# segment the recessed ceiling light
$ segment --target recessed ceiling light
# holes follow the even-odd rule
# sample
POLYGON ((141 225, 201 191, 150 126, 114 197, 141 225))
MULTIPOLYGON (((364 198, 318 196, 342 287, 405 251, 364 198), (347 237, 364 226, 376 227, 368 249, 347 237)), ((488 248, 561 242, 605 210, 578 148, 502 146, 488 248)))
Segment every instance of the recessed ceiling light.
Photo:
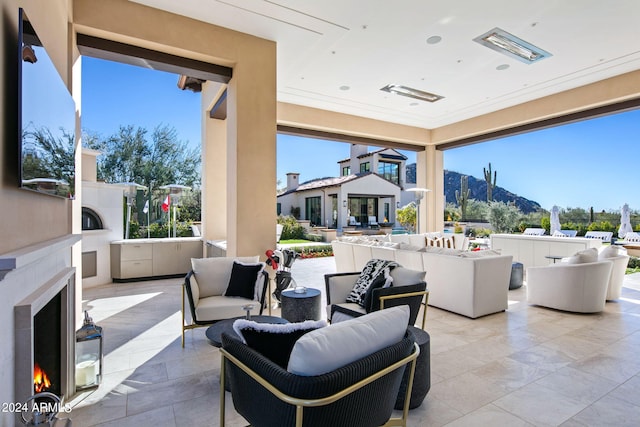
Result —
POLYGON ((473 39, 475 41, 491 49, 499 52, 525 63, 530 64, 551 56, 552 54, 525 41, 499 28, 494 28, 486 33, 473 39))
POLYGON ((432 36, 428 38, 427 41, 428 44, 435 44, 439 43, 442 39, 442 37, 440 36, 432 36))
POLYGON ((350 90, 350 86, 342 85, 344 86, 340 86, 339 89, 343 91, 347 91, 350 90))
POLYGON ((498 66, 497 65, 496 70, 498 70, 500 71, 508 69, 510 66, 507 64, 502 64, 498 66))
POLYGON ((389 84, 379 90, 395 94, 429 102, 435 102, 445 97, 438 95, 423 91, 415 89, 401 85, 393 84, 389 84))
POLYGON ((416 102, 413 102, 408 105, 413 106, 417 106, 420 104, 416 102))

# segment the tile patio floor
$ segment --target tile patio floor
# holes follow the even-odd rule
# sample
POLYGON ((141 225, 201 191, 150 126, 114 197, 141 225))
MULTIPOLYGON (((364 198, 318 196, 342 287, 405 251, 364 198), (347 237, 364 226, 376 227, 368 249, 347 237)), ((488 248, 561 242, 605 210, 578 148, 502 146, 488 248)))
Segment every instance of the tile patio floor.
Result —
MULTIPOLYGON (((431 334, 431 389, 423 404, 410 412, 409 426, 640 426, 640 275, 627 277, 621 300, 607 303, 604 313, 592 315, 571 314, 528 305, 525 301, 525 287, 509 292, 509 310, 474 320, 429 307, 426 330, 431 334)), ((204 327, 188 332, 184 350, 180 343, 180 279, 163 280, 102 286, 84 291, 84 306, 105 332, 105 374, 103 384, 95 391, 76 397, 70 414, 74 427, 109 426, 161 427, 218 426, 219 378, 220 353, 206 341, 204 327)), ((333 257, 295 261, 292 275, 300 285, 324 289, 323 273, 335 271, 333 257)), ((234 412, 228 398, 227 426, 244 426, 248 423, 234 412)))

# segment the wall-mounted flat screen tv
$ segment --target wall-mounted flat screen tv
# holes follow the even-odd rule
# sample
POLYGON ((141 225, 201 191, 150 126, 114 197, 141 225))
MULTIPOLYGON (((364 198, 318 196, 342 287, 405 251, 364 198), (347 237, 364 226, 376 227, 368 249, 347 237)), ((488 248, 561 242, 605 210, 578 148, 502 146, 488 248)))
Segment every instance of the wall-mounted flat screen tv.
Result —
POLYGON ((35 29, 24 11, 20 8, 19 49, 20 53, 18 74, 19 90, 19 132, 21 175, 21 184, 22 188, 67 198, 74 198, 75 166, 75 104, 69 91, 46 51, 35 29))

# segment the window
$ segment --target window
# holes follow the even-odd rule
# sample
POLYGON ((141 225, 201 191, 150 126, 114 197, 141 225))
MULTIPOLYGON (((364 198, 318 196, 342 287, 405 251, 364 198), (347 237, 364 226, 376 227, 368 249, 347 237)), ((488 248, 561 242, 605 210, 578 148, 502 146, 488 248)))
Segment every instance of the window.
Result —
POLYGON ((277 213, 276 211, 277 215, 281 215, 282 211, 282 208, 281 203, 278 202, 276 207, 277 213))
POLYGON ((101 220, 97 213, 89 208, 83 207, 82 210, 82 230, 96 230, 103 229, 103 225, 101 220))
POLYGON ((370 162, 360 163, 360 172, 362 173, 371 171, 370 170, 370 162))
POLYGON ((348 166, 346 166, 342 168, 342 176, 347 176, 351 174, 350 167, 348 166))
POLYGON ((399 174, 400 165, 397 163, 388 162, 380 161, 378 167, 378 174, 384 178, 400 186, 400 179, 399 181, 400 172, 399 174))
POLYGON ((310 221, 311 225, 317 226, 322 225, 321 202, 321 197, 310 197, 305 199, 305 219, 310 221))
POLYGON ((349 197, 349 216, 354 216, 357 222, 364 224, 368 224, 368 216, 378 216, 378 198, 356 197, 349 197))

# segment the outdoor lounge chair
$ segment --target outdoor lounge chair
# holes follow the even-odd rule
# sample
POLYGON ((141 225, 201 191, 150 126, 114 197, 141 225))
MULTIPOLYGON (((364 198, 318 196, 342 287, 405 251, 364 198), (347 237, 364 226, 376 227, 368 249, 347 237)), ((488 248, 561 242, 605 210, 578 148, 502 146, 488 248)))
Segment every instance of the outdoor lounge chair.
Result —
MULTIPOLYGON (((234 409, 253 426, 291 426, 302 427, 349 426, 353 427, 386 426, 407 426, 406 422, 415 371, 415 361, 420 351, 410 331, 402 332, 406 326, 407 310, 397 307, 391 316, 378 312, 371 315, 383 322, 361 318, 343 322, 306 333, 294 343, 287 366, 282 366, 250 346, 226 334, 221 337, 223 341, 220 376, 222 391, 228 378, 234 409), (400 417, 391 418, 401 387, 406 368, 408 372, 403 410, 400 417), (362 333, 366 335, 363 346, 348 346, 343 343, 360 339, 362 333), (343 351, 336 363, 332 357, 338 348, 343 351)), ((225 425, 225 392, 220 392, 220 427, 225 425)))
POLYGON ((192 270, 185 276, 182 295, 182 347, 184 347, 186 330, 209 325, 221 320, 242 316, 245 314, 244 307, 253 303, 258 314, 262 314, 265 304, 265 298, 269 282, 268 273, 259 268, 258 256, 233 258, 219 257, 196 259, 192 258, 192 270), (236 294, 241 292, 229 292, 230 286, 237 290, 239 286, 250 288, 244 296, 225 296, 230 293, 236 294), (258 272, 251 272, 251 279, 247 280, 246 270, 253 268, 258 272), (192 322, 187 322, 187 302, 192 322))
POLYGON ((612 236, 613 238, 613 233, 611 232, 599 231, 587 231, 584 237, 587 238, 599 239, 606 243, 611 242, 612 236))
POLYGON ((361 226, 361 223, 356 221, 356 220, 355 216, 349 216, 348 225, 351 226, 361 226))
POLYGON ((395 267, 390 274, 395 279, 392 287, 373 289, 369 306, 363 307, 358 304, 347 302, 347 298, 353 288, 361 273, 357 272, 326 274, 325 279, 328 319, 332 320, 336 312, 341 317, 356 317, 371 312, 400 305, 408 305, 410 309, 409 325, 415 325, 420 309, 424 302, 424 309, 420 326, 424 329, 426 319, 427 303, 429 294, 424 277, 424 272, 407 269, 403 267, 395 267))
POLYGON ((368 219, 368 225, 372 228, 379 228, 379 224, 377 221, 377 217, 375 216, 369 216, 368 219))
POLYGON ((526 228, 523 233, 523 235, 536 236, 540 236, 545 234, 545 229, 543 228, 526 228))

